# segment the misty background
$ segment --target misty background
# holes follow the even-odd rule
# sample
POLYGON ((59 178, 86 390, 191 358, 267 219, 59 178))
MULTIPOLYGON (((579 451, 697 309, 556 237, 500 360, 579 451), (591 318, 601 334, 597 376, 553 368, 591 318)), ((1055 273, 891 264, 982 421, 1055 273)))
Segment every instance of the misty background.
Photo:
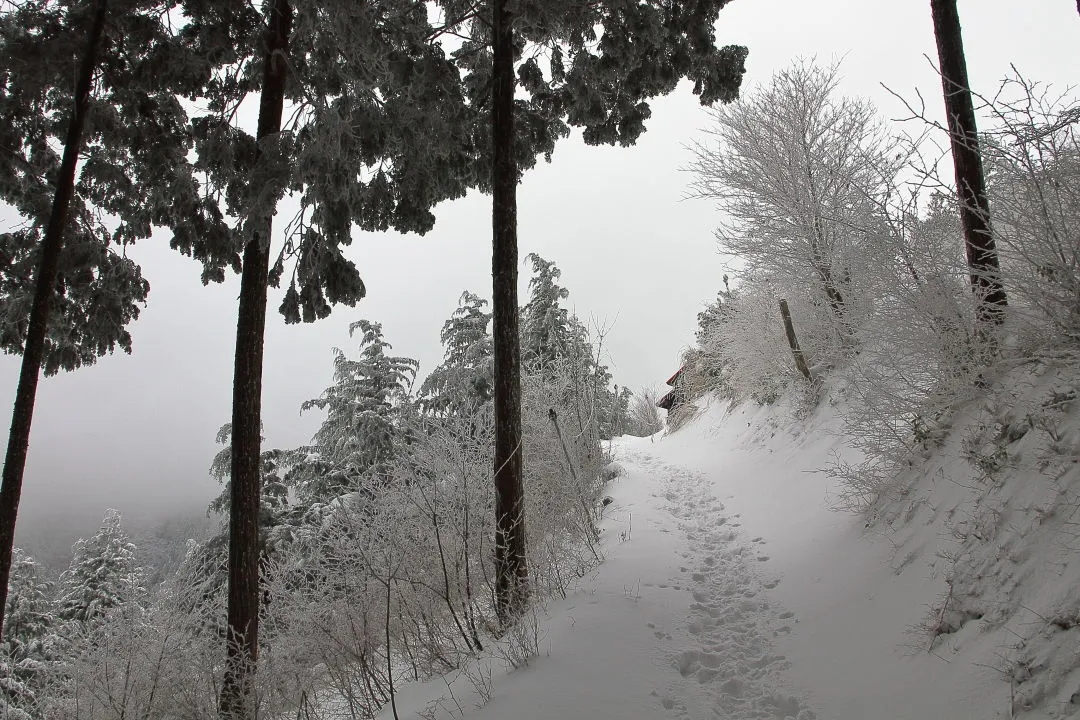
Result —
MULTIPOLYGON (((201 286, 199 265, 169 248, 167 231, 128 250, 152 285, 148 305, 132 328, 134 354, 105 357, 95 366, 44 379, 39 389, 16 542, 38 553, 47 564, 76 537, 93 531, 107 507, 122 511, 128 528, 149 532, 168 520, 177 533, 196 528, 220 486, 207 475, 218 428, 229 419, 238 277, 219 285, 201 286)), ((656 102, 644 137, 632 148, 585 147, 578 133, 558 145, 552 161, 528 173, 518 193, 520 259, 532 251, 559 265, 571 306, 589 326, 605 328, 604 354, 618 384, 633 389, 661 384, 677 367, 680 352, 692 342, 697 312, 721 289, 726 260, 718 255, 712 233, 720 219, 709 201, 685 200, 690 144, 710 120, 686 85, 656 102)), ((354 308, 337 307, 329 318, 310 325, 286 326, 276 310, 281 294, 272 289, 267 324, 263 405, 264 447, 293 447, 308 441, 322 418, 317 410, 300 415, 299 404, 320 394, 332 378, 332 347, 352 353, 348 324, 362 318, 380 322, 396 353, 420 360, 420 380, 442 359, 439 331, 465 289, 490 297, 490 198, 473 192, 467 198, 436 207, 437 224, 425 237, 356 232, 347 254, 359 267, 369 295, 354 308)), ((929 2, 884 3, 861 0, 823 0, 813 4, 768 0, 736 0, 721 13, 717 44, 739 43, 750 47, 745 88, 761 82, 799 56, 841 61, 842 93, 872 98, 886 119, 905 117, 908 113, 883 85, 916 102, 919 88, 930 116, 944 121, 939 80, 926 55, 936 57, 929 2)), ((966 55, 973 89, 991 96, 1013 62, 1023 75, 1064 88, 1075 80, 1080 22, 1073 0, 960 0, 966 55)), ((9 419, 20 358, 0 355, 0 405, 9 419)), ((6 230, 18 221, 12 211, 0 208, 0 226, 6 230)), ((521 294, 529 277, 523 263, 521 294)))

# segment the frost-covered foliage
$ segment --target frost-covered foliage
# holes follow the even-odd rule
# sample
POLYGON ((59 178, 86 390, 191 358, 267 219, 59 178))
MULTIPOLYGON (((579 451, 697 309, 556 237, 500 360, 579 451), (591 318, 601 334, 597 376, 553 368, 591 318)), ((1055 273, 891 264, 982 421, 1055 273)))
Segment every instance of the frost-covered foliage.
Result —
MULTIPOLYGON (((262 605, 260 662, 256 682, 260 716, 372 717, 394 696, 400 683, 469 664, 476 653, 500 642, 494 582, 493 412, 489 401, 491 340, 483 301, 467 292, 444 328, 445 359, 434 379, 414 394, 415 360, 392 355, 378 324, 362 321, 353 326, 364 334, 356 356, 335 352, 333 385, 309 405, 326 411, 326 418, 309 446, 264 452, 261 530, 262 605)), ((69 720, 144 717, 191 720, 216 716, 217 682, 224 662, 226 541, 222 534, 203 543, 192 542, 177 573, 146 595, 111 593, 116 602, 76 602, 90 593, 85 579, 103 577, 118 562, 89 563, 90 547, 101 558, 127 558, 117 515, 109 514, 99 536, 76 547, 77 557, 64 577, 66 614, 74 618, 83 604, 95 607, 92 631, 73 633, 37 698, 42 717, 69 720)), ((561 594, 599 560, 597 519, 607 455, 603 451, 597 398, 605 392, 626 402, 629 394, 613 389, 583 327, 567 314, 570 350, 526 365, 522 380, 525 509, 530 531, 527 559, 535 601, 561 594)), ((218 438, 226 448, 213 462, 222 480, 227 480, 229 427, 218 438)))
POLYGON ((839 94, 837 65, 824 70, 804 61, 774 75, 770 83, 747 94, 735 104, 712 111, 714 126, 709 141, 695 145, 693 190, 698 196, 714 199, 729 219, 717 232, 721 252, 737 258, 744 265, 735 291, 726 286, 716 302, 699 316, 699 373, 705 386, 732 396, 749 396, 770 403, 797 374, 778 303, 786 299, 798 342, 812 376, 846 364, 860 348, 860 330, 878 302, 875 247, 887 232, 876 209, 887 203, 898 169, 895 143, 885 134, 882 120, 869 102, 839 94))
POLYGON ((582 411, 588 419, 579 421, 579 431, 591 426, 597 432, 594 440, 609 439, 620 432, 620 424, 626 414, 629 395, 611 386, 612 377, 607 367, 601 360, 604 329, 597 329, 595 350, 588 328, 562 302, 569 297, 569 291, 558 283, 562 271, 555 264, 534 253, 527 256, 533 267, 533 276, 529 282, 529 299, 522 309, 521 336, 522 361, 541 372, 561 371, 570 373, 575 396, 586 399, 587 406, 582 411))
POLYGON ((736 102, 710 111, 714 124, 709 143, 695 145, 693 190, 700 196, 716 200, 729 219, 716 233, 722 252, 738 257, 745 265, 745 275, 770 285, 770 292, 802 307, 804 323, 812 323, 819 362, 836 362, 853 342, 853 332, 869 308, 867 245, 871 240, 873 206, 898 170, 895 149, 875 108, 865 100, 840 95, 838 66, 822 69, 804 60, 774 74, 770 83, 745 94, 736 102))
MULTIPOLYGON (((209 720, 216 716, 218 675, 226 657, 219 627, 207 620, 217 618, 205 605, 197 605, 191 600, 205 589, 200 583, 192 583, 190 577, 181 573, 153 590, 150 600, 126 600, 101 617, 92 634, 73 634, 50 673, 47 685, 38 694, 37 717, 43 720, 119 720, 132 717, 159 718, 166 720, 209 720)), ((224 626, 224 603, 213 607, 220 612, 224 626)))
POLYGON ((6 720, 33 720, 34 716, 31 713, 36 704, 36 698, 25 682, 20 678, 16 668, 10 658, 0 656, 0 716, 6 720))
POLYGON ((360 330, 361 338, 357 359, 350 359, 342 350, 334 349, 334 384, 326 389, 320 397, 305 402, 300 409, 318 408, 328 413, 309 447, 299 449, 304 456, 288 473, 287 482, 294 490, 300 503, 325 502, 344 491, 355 489, 359 476, 378 477, 393 459, 404 452, 410 436, 404 422, 412 403, 411 391, 418 367, 416 360, 390 354, 391 345, 383 339, 381 324, 362 320, 350 325, 350 334, 360 330))
MULTIPOLYGON (((43 363, 46 375, 90 364, 117 348, 130 353, 133 342, 127 326, 137 318, 150 288, 137 265, 125 255, 125 244, 150 236, 152 222, 159 223, 177 211, 146 190, 148 176, 167 176, 183 189, 177 162, 191 145, 176 129, 186 118, 177 98, 145 83, 148 65, 169 63, 168 1, 132 0, 110 8, 84 135, 82 158, 65 234, 43 363)), ((41 241, 48 225, 63 146, 74 101, 73 48, 84 48, 93 4, 50 1, 8 3, 0 14, 0 148, 0 199, 17 212, 23 222, 0 236, 0 351, 20 353, 26 334, 41 241)))
POLYGON ((82 631, 92 630, 110 611, 127 603, 142 601, 146 593, 144 571, 136 562, 136 549, 121 525, 121 514, 114 510, 107 510, 99 530, 90 540, 80 539, 73 548, 73 556, 69 567, 60 577, 55 613, 60 621, 74 623, 82 631))
POLYGON ((458 307, 443 326, 440 337, 445 350, 443 362, 430 373, 420 388, 419 403, 424 412, 439 417, 470 417, 493 398, 493 344, 488 329, 492 315, 484 310, 487 301, 466 290, 460 298, 458 307))
POLYGON ((644 437, 652 435, 663 429, 664 425, 657 403, 659 399, 658 393, 652 388, 644 387, 637 393, 632 394, 629 400, 625 425, 625 434, 637 437, 644 437))
POLYGON ((56 638, 52 634, 57 623, 53 613, 52 586, 39 577, 37 565, 32 558, 16 547, 13 554, 7 601, 3 642, 0 646, 0 718, 20 719, 33 717, 37 707, 37 696, 48 676, 51 661, 55 655, 56 638))
POLYGON ((207 671, 221 660, 209 653, 220 650, 220 629, 206 619, 216 617, 207 603, 193 603, 193 597, 206 594, 206 581, 187 567, 163 584, 150 590, 142 587, 143 570, 133 561, 137 551, 120 526, 120 514, 109 510, 97 535, 74 545, 71 566, 56 585, 41 580, 35 561, 16 548, 9 590, 4 642, 0 647, 0 719, 75 720, 86 718, 159 717, 212 717, 214 704, 207 701, 203 715, 195 712, 199 683, 209 690, 214 676, 207 671))
MULTIPOLYGON (((334 348, 334 383, 319 396, 302 404, 301 411, 317 408, 327 413, 310 444, 292 449, 268 449, 261 454, 261 542, 265 553, 291 541, 304 517, 340 496, 383 482, 387 467, 399 454, 407 452, 412 430, 407 423, 414 411, 411 393, 418 365, 414 359, 390 355, 391 345, 383 339, 381 325, 361 319, 350 326, 350 335, 359 330, 362 339, 355 359, 334 348)), ((210 474, 226 485, 221 495, 210 504, 211 512, 227 512, 230 497, 231 427, 227 423, 218 433, 217 440, 223 447, 212 462, 210 474)), ((215 556, 225 551, 224 537, 217 537, 212 544, 215 556)), ((213 566, 216 561, 203 558, 213 566)))
POLYGON ((1080 198, 1080 104, 1075 96, 1065 94, 1016 74, 1004 80, 998 95, 988 105, 994 124, 984 141, 992 217, 1006 275, 1010 280, 1010 301, 1021 315, 1026 342, 1052 345, 1080 342, 1080 198))
MULTIPOLYGON (((762 404, 774 401, 784 387, 798 376, 789 354, 777 302, 777 289, 771 283, 751 277, 726 298, 721 310, 705 319, 708 324, 699 331, 699 355, 697 359, 703 366, 705 386, 718 390, 730 397, 751 397, 762 404)), ((796 314, 802 307, 802 303, 793 303, 793 310, 796 314)), ((827 332, 824 337, 829 338, 833 333, 827 332)))
POLYGON ((8 656, 18 662, 25 658, 45 656, 44 645, 54 622, 52 600, 52 584, 41 579, 34 559, 16 547, 13 552, 11 575, 5 615, 5 630, 3 646, 8 656))
MULTIPOLYGON (((281 455, 280 451, 271 450, 263 453, 261 468, 263 475, 262 491, 260 498, 264 523, 282 509, 287 500, 287 490, 278 477, 278 460, 281 455)), ((231 463, 231 450, 232 428, 231 423, 227 423, 218 430, 214 441, 223 448, 212 459, 209 471, 210 476, 225 485, 221 494, 209 504, 210 513, 228 513, 230 498, 229 480, 231 463)))
MULTIPOLYGON (((273 536, 287 528, 291 538, 264 554, 263 645, 257 682, 261 716, 373 717, 402 682, 459 667, 472 654, 494 642, 500 630, 494 604, 493 550, 494 512, 491 488, 493 427, 490 403, 468 417, 411 415, 408 447, 384 462, 377 480, 372 474, 357 475, 351 488, 338 487, 334 496, 306 505, 293 498, 281 524, 267 530, 273 536)), ((155 590, 152 601, 118 603, 98 621, 93 637, 70 648, 47 696, 50 704, 44 717, 70 719, 145 717, 186 719, 215 717, 215 679, 224 659, 220 633, 224 630, 223 555, 215 542, 193 546, 176 577, 155 590)), ((602 485, 600 469, 608 459, 578 423, 588 421, 588 399, 575 395, 573 373, 564 358, 542 372, 530 369, 523 377, 523 431, 530 574, 537 600, 561 593, 599 560, 596 521, 602 485)))
POLYGON ((521 330, 521 353, 524 361, 544 365, 570 353, 575 339, 575 332, 569 311, 561 302, 569 296, 569 291, 558 284, 562 271, 553 264, 533 252, 527 256, 527 261, 531 262, 533 274, 529 282, 529 299, 522 309, 521 330))
POLYGON ((849 434, 867 459, 854 467, 840 463, 835 469, 850 491, 840 504, 861 509, 895 485, 898 476, 943 442, 951 432, 956 408, 991 391, 995 378, 1006 375, 1018 362, 1055 363, 1075 355, 1078 339, 1075 326, 1080 266, 1074 228, 1080 202, 1077 188, 1079 167, 1068 159, 1075 154, 1075 99, 1051 96, 1044 90, 1017 77, 1004 81, 1000 95, 984 107, 992 122, 984 151, 988 174, 992 221, 1003 264, 1002 276, 1012 305, 1000 338, 986 337, 975 328, 975 309, 962 259, 955 198, 938 189, 925 204, 915 198, 878 209, 890 231, 876 247, 875 264, 880 268, 879 303, 865 325, 864 336, 870 339, 847 378, 856 401, 847 415, 849 434))
MULTIPOLYGON (((492 572, 493 498, 490 489, 492 433, 490 405, 477 418, 423 421, 409 452, 390 466, 388 481, 363 496, 352 492, 325 506, 318 522, 309 526, 303 538, 271 565, 269 621, 282 634, 272 640, 274 662, 323 669, 321 681, 309 680, 309 701, 323 709, 333 706, 367 718, 390 699, 396 683, 457 667, 466 655, 487 645, 497 629, 492 572)), ((595 513, 600 489, 598 472, 600 459, 551 420, 552 409, 556 418, 576 414, 563 401, 568 387, 553 382, 554 375, 526 375, 523 381, 527 521, 530 525, 529 567, 535 590, 542 597, 561 592, 595 562, 595 513)))
POLYGON ((1002 256, 1004 283, 1013 301, 1000 338, 977 329, 955 197, 932 163, 922 162, 920 143, 890 141, 874 108, 864 101, 838 97, 836 68, 821 70, 801 62, 736 104, 715 111, 714 144, 696 146, 696 192, 716 199, 732 220, 717 233, 722 250, 744 261, 739 278, 699 315, 698 345, 687 354, 693 386, 735 400, 773 401, 791 386, 806 386, 813 403, 823 383, 850 400, 844 411, 849 442, 862 452, 861 462, 839 461, 832 469, 846 488, 836 500, 841 507, 865 509, 950 431, 953 408, 985 390, 987 381, 1020 358, 1056 357, 1076 349, 1080 297, 1080 251, 1074 229, 1080 216, 1075 103, 1019 78, 1009 79, 985 109, 995 123, 987 134, 986 153, 995 234, 1002 256), (790 337, 778 306, 786 299, 792 322, 790 337), (808 363, 809 379, 797 369, 797 353, 808 363))

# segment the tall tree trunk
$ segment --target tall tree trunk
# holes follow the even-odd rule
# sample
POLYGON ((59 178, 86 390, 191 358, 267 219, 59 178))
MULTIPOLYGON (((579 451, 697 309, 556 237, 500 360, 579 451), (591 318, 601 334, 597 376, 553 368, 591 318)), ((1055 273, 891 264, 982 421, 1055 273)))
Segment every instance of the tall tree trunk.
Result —
POLYGON ((931 0, 931 4, 954 167, 956 185, 961 205, 960 210, 971 283, 979 298, 977 316, 981 324, 1002 322, 1007 302, 990 221, 990 214, 976 124, 968 77, 956 0, 931 0))
POLYGON ((493 159, 492 176, 493 200, 493 254, 492 259, 494 368, 496 531, 496 597, 498 614, 505 623, 521 610, 528 595, 528 574, 525 555, 524 495, 522 477, 519 311, 517 294, 518 278, 518 258, 516 228, 517 169, 514 154, 514 124, 513 109, 515 82, 513 63, 513 33, 507 0, 494 0, 492 9, 493 45, 492 116, 493 159))
MULTIPOLYGON (((234 364, 230 506, 227 663, 221 692, 219 712, 224 720, 251 720, 255 715, 253 691, 258 650, 260 540, 259 536, 261 428, 261 399, 264 341, 272 214, 251 220, 255 230, 244 251, 238 314, 234 364)), ((287 55, 293 12, 288 0, 275 0, 270 8, 264 41, 263 78, 257 132, 259 141, 280 132, 287 74, 287 55)))
POLYGON ((0 490, 0 636, 3 629, 3 616, 6 606, 16 522, 38 384, 52 299, 56 282, 72 196, 74 191, 76 169, 97 59, 97 52, 107 13, 107 0, 97 0, 77 80, 73 112, 69 125, 49 220, 43 241, 12 416, 0 490))

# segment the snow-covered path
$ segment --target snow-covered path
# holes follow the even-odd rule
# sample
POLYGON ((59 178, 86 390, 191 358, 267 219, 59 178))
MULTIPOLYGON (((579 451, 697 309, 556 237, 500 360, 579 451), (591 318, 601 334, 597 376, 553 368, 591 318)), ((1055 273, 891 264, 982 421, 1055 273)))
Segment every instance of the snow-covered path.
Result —
POLYGON ((654 566, 652 575, 663 580, 647 583, 644 592, 670 589, 690 595, 686 612, 669 619, 670 627, 658 633, 660 640, 657 650, 677 672, 657 693, 662 706, 685 718, 798 718, 802 720, 814 717, 799 700, 785 690, 786 659, 775 651, 773 639, 791 631, 793 615, 771 601, 766 590, 777 587, 777 579, 765 576, 758 566, 768 560, 765 537, 745 538, 738 514, 731 515, 713 492, 708 476, 661 462, 647 452, 628 450, 624 456, 628 485, 640 484, 651 489, 644 511, 650 525, 670 536, 662 543, 679 558, 677 565, 654 566))
MULTIPOLYGON (((792 615, 766 596, 777 581, 759 571, 767 556, 764 538, 746 539, 738 520, 711 491, 709 477, 659 460, 641 443, 623 450, 618 460, 625 472, 611 483, 612 503, 604 509, 605 561, 566 598, 550 605, 540 628, 541 656, 530 661, 529 666, 495 679, 491 701, 478 708, 465 707, 467 718, 527 720, 571 719, 746 720, 753 718, 794 718, 811 720, 816 716, 784 687, 785 659, 775 651, 773 638, 791 631, 792 615)), ((419 688, 407 688, 398 708, 431 708, 435 698, 419 688)), ((457 704, 476 703, 466 678, 459 676, 453 686, 457 704)), ((439 703, 446 717, 455 716, 456 704, 439 703)))
POLYGON ((924 637, 914 631, 945 584, 933 568, 933 551, 898 559, 888 540, 868 535, 860 520, 828 509, 828 484, 820 473, 835 445, 826 417, 800 436, 781 429, 769 409, 724 411, 715 407, 697 423, 664 439, 625 439, 616 452, 625 472, 610 484, 613 501, 604 511, 605 560, 564 599, 551 602, 538 622, 541 656, 517 671, 493 670, 490 700, 481 704, 464 677, 450 678, 454 703, 446 703, 447 683, 441 680, 405 689, 398 703, 400 716, 529 720, 721 719, 922 720, 1007 717, 1008 687, 989 671, 943 653, 927 654, 924 637))
MULTIPOLYGON (((772 650, 788 660, 779 692, 796 696, 822 720, 934 720, 1009 717, 1009 687, 992 668, 973 665, 969 656, 958 656, 943 648, 928 654, 928 636, 923 628, 935 602, 946 592, 942 562, 936 553, 941 541, 930 527, 919 542, 907 544, 901 554, 891 540, 865 528, 860 518, 831 509, 832 486, 822 472, 837 447, 838 420, 826 409, 800 423, 792 423, 783 409, 742 407, 727 412, 715 406, 684 430, 653 443, 632 440, 623 451, 632 464, 675 466, 675 472, 706 479, 705 489, 724 503, 727 512, 740 526, 734 545, 761 542, 756 575, 766 583, 762 601, 781 610, 791 631, 777 628, 772 650)), ((983 656, 993 656, 995 648, 986 647, 983 656)))

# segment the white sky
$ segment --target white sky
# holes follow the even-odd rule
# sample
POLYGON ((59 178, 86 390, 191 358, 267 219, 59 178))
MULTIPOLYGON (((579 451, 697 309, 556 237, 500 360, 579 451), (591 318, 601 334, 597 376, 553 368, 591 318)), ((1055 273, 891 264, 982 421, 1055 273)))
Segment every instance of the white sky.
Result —
MULTIPOLYGON (((218 490, 206 472, 215 450, 213 436, 230 415, 230 388, 238 279, 202 288, 197 264, 169 250, 163 235, 132 250, 151 284, 150 302, 133 329, 135 354, 105 358, 95 367, 44 380, 40 386, 21 512, 22 532, 47 532, 60 511, 98 518, 105 507, 164 512, 203 502, 218 490)), ((692 342, 697 312, 719 289, 724 266, 711 235, 718 218, 709 202, 682 200, 689 177, 679 169, 690 160, 685 146, 708 120, 686 87, 657 103, 646 133, 635 149, 588 148, 575 137, 558 146, 552 162, 531 172, 518 190, 520 255, 536 252, 558 264, 578 315, 612 325, 604 346, 617 383, 634 388, 663 381, 675 369, 679 352, 692 342)), ((357 233, 349 255, 360 269, 369 293, 356 309, 341 308, 315 325, 284 326, 273 295, 268 320, 264 396, 264 432, 268 446, 286 447, 307 441, 319 422, 318 414, 298 415, 301 401, 318 395, 331 379, 331 347, 354 348, 346 332, 349 323, 363 317, 380 322, 396 352, 418 358, 424 374, 442 359, 437 334, 464 289, 490 296, 490 201, 476 194, 437 208, 437 227, 425 237, 357 233)), ((887 118, 904 115, 897 101, 880 87, 881 82, 911 98, 919 87, 933 114, 940 115, 940 84, 924 55, 935 56, 929 2, 736 0, 720 14, 719 41, 749 46, 747 83, 762 82, 797 56, 816 57, 823 63, 842 56, 843 92, 872 98, 887 118)), ((1074 0, 960 0, 970 77, 975 88, 991 93, 1013 62, 1025 75, 1064 87, 1077 79, 1080 20, 1074 0)), ((19 359, 0 356, 0 405, 6 414, 14 394, 19 359)))

